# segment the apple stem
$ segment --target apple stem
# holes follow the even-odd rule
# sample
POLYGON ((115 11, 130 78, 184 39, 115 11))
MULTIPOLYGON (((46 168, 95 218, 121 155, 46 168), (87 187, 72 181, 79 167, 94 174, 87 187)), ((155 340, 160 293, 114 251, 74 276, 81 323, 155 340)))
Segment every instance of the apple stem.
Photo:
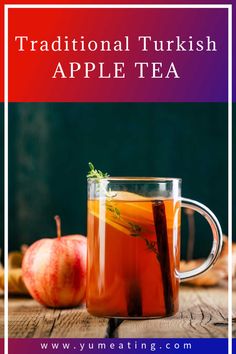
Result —
POLYGON ((57 214, 54 218, 56 222, 57 234, 58 239, 62 238, 61 237, 61 220, 59 216, 57 214))

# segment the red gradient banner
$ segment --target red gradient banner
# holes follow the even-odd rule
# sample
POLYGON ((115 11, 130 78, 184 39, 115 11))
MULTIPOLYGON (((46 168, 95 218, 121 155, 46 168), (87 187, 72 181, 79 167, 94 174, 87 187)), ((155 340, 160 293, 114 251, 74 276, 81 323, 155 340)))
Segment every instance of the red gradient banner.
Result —
MULTIPOLYGON (((137 101, 150 102, 173 102, 204 101, 211 102, 227 101, 227 87, 228 13, 226 9, 99 9, 69 9, 9 8, 9 101, 30 101, 107 102, 137 101), (51 50, 51 43, 61 38, 61 50, 51 50), (109 41, 111 50, 102 52, 100 43, 105 40, 109 41), (198 52, 196 43, 199 40, 204 42, 204 50, 198 52), (143 41, 139 40, 139 36, 148 36, 145 51, 143 41), (71 50, 74 39, 77 43, 77 51, 71 50), (120 51, 115 51, 113 46, 120 42, 120 51), (168 50, 167 40, 175 42, 168 50), (60 68, 55 77, 55 71, 59 64, 60 68), (162 40, 164 49, 160 51, 162 40), (93 43, 89 51, 89 41, 93 43), (217 50, 211 50, 214 46, 213 41, 217 50), (68 41, 68 48, 64 41, 68 41), (73 76, 70 72, 74 68, 73 76), (158 48, 155 49, 155 40, 158 48)), ((56 44, 54 49, 60 48, 56 44)))

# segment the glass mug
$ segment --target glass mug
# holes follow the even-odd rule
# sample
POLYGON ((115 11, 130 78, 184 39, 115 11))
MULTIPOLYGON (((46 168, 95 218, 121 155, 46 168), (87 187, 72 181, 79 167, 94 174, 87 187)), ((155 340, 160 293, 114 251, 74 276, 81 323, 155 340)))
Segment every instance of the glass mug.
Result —
POLYGON ((170 178, 110 177, 102 179, 88 179, 88 227, 87 231, 88 245, 87 289, 86 300, 88 312, 96 316, 124 318, 155 318, 173 315, 178 311, 178 304, 179 282, 199 275, 206 271, 213 265, 220 253, 222 245, 222 233, 220 225, 214 214, 205 206, 196 201, 181 197, 181 179, 170 178), (198 212, 203 215, 210 225, 213 237, 212 248, 210 254, 203 264, 193 270, 184 272, 179 272, 180 256, 180 239, 181 207, 186 207, 198 212))

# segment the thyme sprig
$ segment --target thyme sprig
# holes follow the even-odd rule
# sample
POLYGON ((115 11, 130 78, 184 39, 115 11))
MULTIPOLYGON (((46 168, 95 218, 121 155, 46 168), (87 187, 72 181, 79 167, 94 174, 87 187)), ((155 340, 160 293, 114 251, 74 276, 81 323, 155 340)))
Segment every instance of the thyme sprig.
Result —
POLYGON ((121 214, 119 209, 108 203, 106 205, 107 210, 111 212, 112 213, 114 218, 119 219, 120 219, 121 215, 119 214, 121 214))
POLYGON ((108 178, 110 174, 104 173, 100 170, 95 169, 94 165, 90 162, 88 164, 90 169, 87 175, 87 178, 93 178, 99 181, 100 180, 104 178, 108 178))
MULTIPOLYGON (((143 232, 143 230, 141 226, 137 224, 130 221, 125 220, 121 215, 121 213, 119 209, 115 206, 110 203, 117 194, 116 193, 111 191, 111 187, 110 189, 109 187, 108 192, 104 185, 100 185, 99 188, 99 192, 100 190, 101 186, 107 198, 106 206, 106 210, 111 213, 114 219, 119 220, 119 221, 124 227, 128 228, 130 232, 130 236, 137 237, 145 241, 148 250, 149 250, 155 253, 157 257, 159 260, 159 256, 157 248, 157 242, 155 241, 148 240, 147 238, 143 237, 141 233, 143 232)), ((87 175, 87 178, 91 178, 95 179, 96 183, 100 183, 102 178, 103 179, 108 178, 109 174, 108 173, 104 173, 100 170, 95 169, 94 165, 90 162, 88 164, 90 169, 87 175)))
POLYGON ((87 175, 87 179, 88 178, 94 179, 96 183, 100 184, 97 188, 97 192, 103 191, 105 195, 108 199, 111 198, 115 197, 117 194, 113 192, 112 192, 110 188, 107 190, 104 184, 100 183, 102 179, 105 179, 109 177, 109 175, 108 173, 104 173, 100 170, 95 169, 94 165, 90 162, 88 164, 90 169, 87 175))

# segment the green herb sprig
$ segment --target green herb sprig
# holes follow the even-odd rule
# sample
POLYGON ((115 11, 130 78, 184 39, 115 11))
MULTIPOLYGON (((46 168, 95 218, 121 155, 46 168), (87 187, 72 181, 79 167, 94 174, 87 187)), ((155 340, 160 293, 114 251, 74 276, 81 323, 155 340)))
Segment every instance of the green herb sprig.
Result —
POLYGON ((90 162, 88 164, 90 169, 87 175, 87 178, 93 178, 99 181, 100 180, 106 178, 108 178, 110 174, 104 173, 102 171, 95 169, 94 165, 90 162))
POLYGON ((102 181, 101 180, 108 178, 110 175, 108 173, 104 173, 100 170, 95 169, 94 165, 90 162, 88 164, 90 169, 87 175, 87 178, 90 178, 95 180, 95 182, 100 184, 97 188, 97 192, 103 191, 105 195, 108 199, 113 198, 117 195, 116 193, 112 192, 110 188, 107 190, 104 184, 100 183, 102 181))
MULTIPOLYGON (((148 240, 147 238, 143 237, 141 233, 143 232, 143 230, 141 226, 137 224, 130 221, 125 220, 121 215, 121 213, 119 209, 111 204, 112 199, 117 195, 114 191, 113 193, 109 187, 108 192, 104 186, 103 187, 104 191, 107 198, 106 206, 106 210, 111 213, 114 219, 119 219, 119 221, 124 227, 128 228, 130 232, 130 236, 135 237, 137 237, 145 241, 148 250, 149 250, 155 253, 157 257, 159 260, 159 256, 157 248, 157 242, 148 240)), ((87 178, 94 178, 97 183, 101 182, 101 179, 104 179, 109 177, 109 173, 104 173, 100 170, 95 169, 94 165, 90 162, 88 164, 90 169, 87 175, 87 178)))

